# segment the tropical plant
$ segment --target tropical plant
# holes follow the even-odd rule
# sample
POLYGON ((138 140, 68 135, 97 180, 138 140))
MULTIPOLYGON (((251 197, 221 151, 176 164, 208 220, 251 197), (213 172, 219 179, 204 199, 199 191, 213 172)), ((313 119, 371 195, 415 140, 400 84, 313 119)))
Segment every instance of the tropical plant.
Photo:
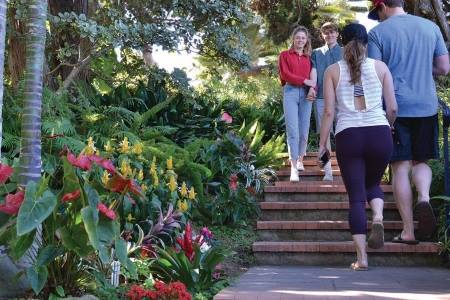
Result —
POLYGON ((217 265, 225 259, 225 254, 221 248, 211 244, 212 234, 205 227, 197 237, 192 236, 192 231, 190 223, 188 223, 183 234, 177 240, 178 248, 157 248, 157 256, 150 267, 153 272, 155 277, 161 279, 166 282, 173 281, 179 281, 185 284, 188 289, 191 293, 206 291, 221 283, 222 279, 217 277, 216 270, 217 265))

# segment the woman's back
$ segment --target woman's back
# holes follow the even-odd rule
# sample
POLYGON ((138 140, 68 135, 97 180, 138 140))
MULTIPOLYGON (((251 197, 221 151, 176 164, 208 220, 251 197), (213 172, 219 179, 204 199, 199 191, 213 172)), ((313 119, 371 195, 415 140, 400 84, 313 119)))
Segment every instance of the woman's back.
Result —
POLYGON ((336 87, 336 120, 337 118, 336 134, 344 129, 352 127, 362 127, 382 125, 389 125, 384 112, 382 102, 382 84, 378 76, 375 66, 375 60, 366 58, 361 65, 361 78, 360 83, 364 96, 355 96, 355 85, 350 82, 350 71, 348 65, 345 60, 338 61, 339 71, 339 78, 336 87))

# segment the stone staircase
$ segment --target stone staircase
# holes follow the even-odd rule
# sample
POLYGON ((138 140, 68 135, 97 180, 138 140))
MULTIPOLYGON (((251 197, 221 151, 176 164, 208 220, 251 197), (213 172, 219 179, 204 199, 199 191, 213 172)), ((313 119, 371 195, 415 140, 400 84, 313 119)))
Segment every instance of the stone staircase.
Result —
MULTIPOLYGON (((260 219, 257 223, 258 240, 253 245, 253 251, 258 264, 271 265, 339 265, 346 266, 355 261, 356 255, 347 221, 348 213, 348 199, 334 153, 331 160, 334 178, 334 182, 325 182, 321 180, 324 174, 316 164, 316 153, 308 153, 304 161, 305 171, 299 173, 301 182, 289 182, 290 166, 285 167, 278 171, 278 180, 271 186, 267 186, 264 191, 264 200, 260 202, 261 214, 260 219)), ((400 217, 393 199, 392 188, 389 184, 383 184, 382 188, 385 194, 384 220, 385 234, 385 244, 383 248, 375 250, 368 248, 369 256, 369 265, 402 266, 441 265, 441 259, 438 254, 439 249, 437 244, 429 242, 422 242, 417 245, 410 245, 391 243, 392 238, 401 231, 402 225, 400 217)), ((369 231, 371 225, 370 221, 371 215, 369 206, 367 204, 368 225, 369 231)))

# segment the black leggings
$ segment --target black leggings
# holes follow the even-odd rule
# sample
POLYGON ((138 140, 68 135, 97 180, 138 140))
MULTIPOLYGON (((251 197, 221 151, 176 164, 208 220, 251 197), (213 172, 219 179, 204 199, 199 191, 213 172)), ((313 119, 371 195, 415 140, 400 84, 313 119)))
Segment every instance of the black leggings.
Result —
POLYGON ((380 181, 389 162, 393 151, 393 144, 391 131, 388 126, 371 126, 367 127, 348 128, 336 134, 336 155, 346 189, 349 196, 350 209, 349 212, 349 219, 350 229, 352 234, 366 234, 367 230, 367 219, 365 209, 366 201, 370 202, 373 198, 379 198, 384 199, 383 193, 380 187, 380 181))

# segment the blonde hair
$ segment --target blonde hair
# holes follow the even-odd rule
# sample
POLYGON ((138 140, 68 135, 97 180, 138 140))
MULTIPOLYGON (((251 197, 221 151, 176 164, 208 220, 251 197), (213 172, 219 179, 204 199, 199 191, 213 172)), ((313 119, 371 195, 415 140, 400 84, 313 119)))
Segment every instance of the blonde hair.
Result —
POLYGON ((307 28, 303 26, 299 26, 295 28, 294 29, 291 36, 292 40, 291 48, 295 47, 293 41, 295 36, 298 32, 302 32, 305 33, 307 40, 307 41, 304 47, 303 48, 303 54, 310 56, 312 52, 311 40, 310 37, 309 32, 307 28))
POLYGON ((358 83, 361 79, 361 66, 366 57, 366 47, 364 43, 358 40, 351 40, 344 46, 344 50, 343 57, 347 64, 349 69, 350 75, 350 83, 354 84, 358 83))

